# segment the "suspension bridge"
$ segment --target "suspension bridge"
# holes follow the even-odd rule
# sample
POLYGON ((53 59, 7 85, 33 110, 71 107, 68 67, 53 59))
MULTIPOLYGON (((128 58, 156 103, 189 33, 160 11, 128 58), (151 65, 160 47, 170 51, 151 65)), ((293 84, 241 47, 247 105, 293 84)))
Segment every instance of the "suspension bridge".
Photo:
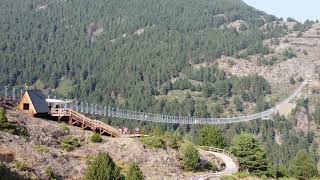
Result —
MULTIPOLYGON (((308 79, 300 84, 298 88, 289 96, 287 98, 268 110, 250 115, 241 116, 237 117, 221 118, 208 118, 188 117, 174 116, 141 112, 133 111, 125 109, 121 109, 113 107, 102 106, 95 104, 91 104, 74 100, 70 101, 66 100, 48 99, 46 101, 59 105, 58 109, 63 111, 68 110, 72 110, 80 113, 98 116, 113 117, 131 120, 160 123, 175 124, 181 124, 196 125, 207 124, 216 125, 238 123, 242 122, 246 122, 258 119, 269 120, 273 114, 279 112, 280 109, 285 106, 296 97, 299 95, 299 94, 309 82, 308 79)), ((6 88, 4 97, 13 100, 18 100, 19 93, 22 98, 23 90, 18 91, 14 87, 12 90, 12 95, 9 91, 7 86, 6 88)))

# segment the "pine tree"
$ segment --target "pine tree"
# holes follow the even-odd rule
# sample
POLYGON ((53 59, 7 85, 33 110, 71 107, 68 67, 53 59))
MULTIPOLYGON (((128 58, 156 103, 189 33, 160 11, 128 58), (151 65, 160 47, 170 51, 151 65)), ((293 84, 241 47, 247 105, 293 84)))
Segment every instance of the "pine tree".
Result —
POLYGON ((181 145, 179 149, 179 152, 181 160, 181 164, 184 169, 189 170, 193 170, 193 171, 197 170, 200 166, 200 156, 198 150, 192 142, 188 141, 187 141, 181 145))
POLYGON ((208 110, 207 112, 207 107, 204 101, 199 101, 195 106, 195 116, 200 117, 208 117, 209 115, 208 110))
POLYGON ((268 108, 268 104, 263 96, 259 96, 257 100, 256 107, 256 112, 260 112, 264 111, 268 108))
POLYGON ((318 124, 320 124, 320 107, 316 107, 315 112, 314 110, 313 117, 314 121, 318 124))
POLYGON ((304 150, 300 150, 292 161, 289 169, 292 176, 297 178, 298 179, 308 179, 312 177, 318 176, 318 171, 316 162, 312 159, 310 155, 304 150))
POLYGON ((96 143, 102 142, 103 139, 102 138, 100 134, 98 133, 94 133, 91 137, 91 142, 96 143))
POLYGON ((235 137, 232 142, 231 148, 231 152, 239 158, 241 168, 246 169, 250 172, 254 174, 259 175, 265 174, 267 173, 268 165, 265 149, 261 146, 259 142, 253 135, 244 133, 235 137))
POLYGON ((11 127, 9 122, 8 121, 7 116, 6 118, 6 113, 5 109, 4 109, 0 107, 0 130, 6 130, 10 128, 11 127))
POLYGON ((126 179, 127 180, 143 180, 144 178, 143 174, 140 169, 137 163, 134 163, 130 164, 128 173, 126 179))
POLYGON ((197 137, 197 143, 202 146, 211 146, 219 148, 223 148, 225 146, 224 139, 224 138, 221 131, 218 127, 214 126, 206 125, 199 130, 197 137))
POLYGON ((243 109, 243 104, 238 96, 237 95, 234 99, 234 103, 237 111, 241 112, 245 109, 243 109))
POLYGON ((85 177, 86 180, 124 180, 124 176, 120 173, 120 170, 115 164, 109 155, 104 153, 99 153, 90 164, 87 170, 85 177))

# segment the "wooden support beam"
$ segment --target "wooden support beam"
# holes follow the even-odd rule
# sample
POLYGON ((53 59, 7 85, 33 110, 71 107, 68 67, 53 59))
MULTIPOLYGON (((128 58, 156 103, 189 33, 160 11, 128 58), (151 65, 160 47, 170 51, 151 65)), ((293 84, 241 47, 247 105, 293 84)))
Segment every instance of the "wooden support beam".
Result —
POLYGON ((119 133, 118 129, 112 127, 99 121, 91 119, 77 112, 70 109, 62 109, 64 110, 58 109, 51 109, 51 115, 53 116, 57 116, 58 118, 59 123, 63 117, 68 117, 68 123, 71 125, 76 125, 78 122, 82 129, 89 128, 91 128, 92 131, 99 132, 101 135, 105 133, 111 136, 112 137, 116 137, 120 136, 120 131, 119 133))
POLYGON ((72 121, 72 117, 70 115, 69 118, 69 124, 72 125, 73 125, 72 121))

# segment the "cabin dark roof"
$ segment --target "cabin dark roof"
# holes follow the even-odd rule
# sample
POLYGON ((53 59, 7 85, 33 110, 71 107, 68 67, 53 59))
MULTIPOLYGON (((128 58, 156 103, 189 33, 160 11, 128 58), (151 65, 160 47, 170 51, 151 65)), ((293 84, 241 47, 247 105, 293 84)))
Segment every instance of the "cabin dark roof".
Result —
POLYGON ((47 103, 46 102, 46 96, 39 90, 27 90, 27 92, 29 96, 36 111, 36 113, 48 113, 50 111, 47 103))

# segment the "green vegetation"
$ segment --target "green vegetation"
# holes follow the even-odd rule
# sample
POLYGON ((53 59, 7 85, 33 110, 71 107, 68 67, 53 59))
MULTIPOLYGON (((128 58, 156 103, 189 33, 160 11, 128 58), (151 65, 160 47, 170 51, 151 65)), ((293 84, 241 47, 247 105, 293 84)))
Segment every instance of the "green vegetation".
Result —
MULTIPOLYGON (((0 59, 9 59, 0 63, 0 85, 28 84, 43 88, 55 95, 79 99, 93 103, 104 103, 111 106, 123 106, 132 110, 155 112, 159 111, 165 114, 176 114, 165 108, 157 108, 162 106, 162 101, 154 98, 160 94, 166 94, 171 88, 190 89, 196 88, 187 78, 170 85, 171 79, 190 68, 190 64, 195 64, 217 59, 223 56, 235 56, 247 48, 246 55, 255 54, 266 54, 269 50, 263 46, 263 40, 282 36, 288 32, 287 28, 279 25, 271 26, 265 31, 260 29, 264 24, 280 20, 275 17, 253 8, 238 0, 193 0, 189 2, 177 0, 165 0, 160 3, 156 0, 146 2, 142 0, 124 1, 112 1, 97 0, 93 2, 88 0, 72 1, 60 1, 50 2, 46 8, 38 9, 45 4, 32 0, 26 0, 21 3, 13 1, 6 1, 1 3, 0 8, 3 15, 0 19, 0 59), (241 29, 243 33, 227 27, 230 22, 242 20, 241 29), (137 36, 136 31, 143 28, 145 32, 137 36), (87 12, 80 16, 81 12, 87 12)), ((230 84, 217 79, 216 92, 207 94, 218 96, 229 95, 230 91, 218 90, 222 88, 229 88, 230 84)), ((197 112, 204 117, 209 115, 204 111, 197 112)), ((169 107, 171 102, 164 102, 169 107)), ((199 108, 205 107, 200 104, 199 108)))
POLYGON ((226 176, 222 177, 222 180, 235 180, 249 178, 253 178, 251 177, 257 178, 255 177, 251 174, 247 172, 239 172, 232 175, 228 176, 226 176))
POLYGON ((45 170, 45 174, 48 179, 51 180, 55 180, 56 178, 56 177, 52 169, 50 168, 52 167, 47 167, 45 170))
POLYGON ((318 176, 319 172, 318 171, 316 162, 312 158, 306 151, 302 150, 298 152, 295 157, 292 161, 290 165, 290 169, 289 170, 292 176, 298 179, 307 179, 318 176))
POLYGON ((204 97, 216 97, 221 98, 226 97, 230 97, 233 95, 239 95, 242 100, 245 101, 255 102, 259 96, 264 96, 271 93, 271 89, 270 86, 266 80, 260 76, 256 75, 247 76, 241 77, 236 77, 228 78, 223 71, 219 70, 217 66, 206 68, 193 69, 195 68, 186 69, 183 73, 187 75, 191 79, 205 83, 200 87, 204 97))
POLYGON ((290 17, 288 17, 287 20, 289 22, 296 22, 298 21, 290 17))
POLYGON ((69 151, 73 151, 74 149, 79 147, 81 146, 80 141, 78 138, 71 136, 69 136, 65 138, 61 141, 61 146, 63 150, 69 151))
POLYGON ((71 94, 73 86, 73 81, 69 79, 64 79, 60 81, 57 87, 56 91, 57 95, 59 95, 63 97, 69 97, 71 94))
POLYGON ((170 132, 168 131, 166 131, 162 137, 162 138, 164 141, 167 147, 169 147, 173 149, 178 149, 182 140, 182 138, 179 134, 170 132))
MULTIPOLYGON (((287 177, 292 177, 293 175, 288 170, 292 163, 297 153, 301 150, 305 150, 311 158, 315 160, 318 157, 317 152, 316 145, 314 141, 314 133, 310 132, 305 134, 294 130, 297 123, 295 119, 288 119, 283 116, 276 115, 274 118, 274 123, 268 123, 269 127, 265 126, 262 128, 266 131, 261 138, 263 142, 267 143, 266 149, 269 161, 272 165, 269 170, 274 171, 270 174, 274 174, 272 176, 276 178, 287 177), (275 135, 279 136, 280 134, 282 144, 280 145, 276 142, 274 137, 275 135)), ((302 98, 301 100, 298 100, 302 106, 299 105, 301 108, 306 106, 307 101, 302 98)), ((300 113, 300 110, 293 113, 292 116, 296 116, 296 113, 300 113)))
MULTIPOLYGON (((237 111, 244 110, 243 105, 244 102, 252 102, 256 103, 259 99, 264 102, 265 96, 271 93, 271 88, 268 82, 263 78, 261 76, 255 75, 240 77, 228 77, 224 72, 219 70, 216 66, 201 68, 190 68, 183 71, 183 74, 191 80, 202 82, 201 84, 195 85, 190 83, 190 87, 185 87, 179 91, 170 89, 166 90, 172 92, 169 97, 160 99, 160 105, 156 108, 158 112, 169 114, 183 116, 210 117, 220 117, 225 115, 224 107, 230 107, 233 99, 237 111)), ((263 107, 260 109, 264 109, 268 107, 263 107)))
POLYGON ((62 124, 58 124, 60 125, 58 126, 61 131, 62 129, 62 131, 67 133, 68 135, 70 133, 70 129, 69 128, 65 123, 60 123, 62 124))
MULTIPOLYGON (((310 175, 309 170, 315 170, 310 167, 310 162, 314 162, 318 159, 317 149, 317 145, 314 139, 315 134, 311 131, 307 133, 303 133, 300 131, 296 131, 297 122, 296 118, 298 113, 309 106, 309 101, 302 98, 297 101, 298 109, 293 111, 292 115, 288 120, 285 116, 275 115, 273 118, 274 121, 254 121, 249 124, 236 124, 225 126, 221 130, 226 134, 228 134, 225 139, 227 145, 231 144, 230 149, 232 153, 236 155, 240 161, 241 166, 244 170, 248 169, 251 174, 261 177, 266 176, 274 178, 285 178, 298 177, 290 171, 297 153, 301 150, 307 152, 309 160, 304 163, 300 163, 300 165, 305 164, 309 167, 307 171, 304 166, 298 168, 310 175), (245 132, 251 134, 240 135, 236 135, 240 132, 245 132), (251 171, 249 168, 255 166, 251 171), (260 170, 254 169, 254 168, 258 168, 260 170), (234 138, 228 138, 230 137, 236 137, 234 138), (248 164, 251 167, 247 167, 248 164)), ((238 179, 233 176, 227 178, 234 179, 238 179)))
POLYGON ((29 136, 29 134, 27 128, 24 126, 14 126, 14 129, 13 134, 17 135, 21 137, 28 138, 29 136))
POLYGON ((298 21, 296 25, 294 25, 293 30, 296 31, 300 31, 301 35, 303 31, 304 32, 311 28, 314 22, 313 22, 309 20, 308 20, 303 23, 299 22, 298 21))
POLYGON ((320 106, 317 106, 315 110, 312 115, 314 120, 317 124, 320 124, 320 106))
POLYGON ((11 129, 11 126, 6 116, 6 113, 5 108, 4 110, 1 106, 0 109, 0 130, 2 131, 6 131, 11 129))
POLYGON ((304 80, 305 79, 301 76, 300 76, 297 81, 299 82, 303 82, 304 80))
POLYGON ((0 163, 0 179, 3 180, 22 180, 27 179, 27 178, 19 176, 19 175, 13 172, 10 172, 10 169, 7 167, 1 162, 0 163))
POLYGON ((1 106, 0 108, 0 131, 2 131, 13 134, 26 138, 28 138, 29 135, 27 130, 26 127, 23 126, 11 125, 6 116, 6 111, 1 106))
POLYGON ((0 175, 1 177, 5 174, 6 170, 6 166, 4 164, 3 165, 1 161, 0 164, 0 175))
POLYGON ((102 138, 100 134, 98 133, 94 133, 91 137, 91 142, 96 143, 102 142, 103 139, 102 138))
POLYGON ((120 169, 116 166, 111 157, 107 154, 103 153, 99 153, 92 161, 89 165, 87 170, 86 172, 85 179, 88 180, 124 180, 124 176, 120 173, 120 169))
POLYGON ((275 38, 271 40, 271 44, 275 45, 279 45, 280 43, 280 42, 279 38, 275 38))
POLYGON ((216 172, 218 169, 218 167, 216 166, 217 165, 212 162, 206 162, 202 165, 201 169, 204 170, 209 170, 213 172, 216 172))
POLYGON ((244 109, 243 104, 239 97, 237 96, 236 96, 233 101, 237 111, 242 112, 244 109))
POLYGON ((26 164, 20 161, 16 160, 14 160, 13 163, 15 168, 17 168, 17 169, 22 171, 26 171, 28 168, 26 164))
MULTIPOLYGON (((243 103, 256 103, 256 111, 260 112, 268 108, 272 102, 265 98, 271 93, 271 87, 265 79, 257 75, 242 77, 234 77, 221 70, 216 64, 216 60, 222 57, 232 56, 238 58, 247 58, 251 55, 257 55, 261 57, 257 64, 272 65, 277 61, 276 57, 269 59, 264 57, 273 50, 265 46, 263 40, 273 39, 272 44, 278 45, 282 36, 288 33, 287 27, 280 25, 279 19, 255 9, 238 0, 164 0, 160 2, 156 0, 134 0, 126 1, 108 0, 50 1, 46 8, 40 9, 44 4, 34 0, 14 1, 7 0, 0 3, 1 14, 0 21, 0 62, 0 86, 25 84, 46 90, 52 96, 66 96, 84 101, 125 108, 132 110, 182 116, 213 117, 227 117, 236 110, 240 112, 244 111, 243 103), (238 20, 243 21, 239 32, 227 25, 238 20), (195 68, 196 63, 210 62, 210 66, 195 68), (173 92, 179 92, 181 96, 169 97, 173 92), (135 32, 141 28, 145 31, 139 35, 135 32), (235 109, 229 110, 233 104, 235 109)), ((130 129, 142 126, 147 131, 157 127, 166 133, 155 133, 151 136, 142 138, 142 143, 151 148, 169 148, 180 149, 181 161, 184 168, 192 170, 199 168, 199 155, 194 145, 190 142, 181 143, 182 136, 188 136, 193 143, 231 148, 240 159, 242 166, 257 175, 269 175, 276 178, 294 176, 288 170, 298 151, 305 150, 310 156, 311 161, 320 158, 316 153, 317 145, 314 141, 314 134, 310 132, 305 134, 298 132, 295 127, 297 119, 293 116, 288 119, 281 116, 275 116, 274 121, 254 121, 247 123, 219 126, 219 130, 213 127, 204 127, 198 132, 199 127, 190 125, 162 124, 127 121, 115 118, 105 119, 113 125, 121 126, 125 123, 130 129), (251 133, 243 135, 238 136, 239 132, 251 133), (281 140, 281 146, 276 140, 281 140), (270 163, 266 164, 267 159, 270 163)), ((87 179, 122 179, 118 169, 108 155, 99 155, 88 169, 87 179)), ((22 135, 29 136, 26 127, 16 127, 8 122, 4 110, 0 108, 0 130, 22 135)), ((70 136, 61 141, 61 147, 69 152, 80 145, 79 139, 70 136)), ((294 30, 303 32, 313 23, 308 21, 294 26, 294 30)), ((293 49, 287 49, 282 55, 288 60, 297 56, 293 49)), ((313 117, 320 125, 320 109, 313 112, 313 117)), ((298 103, 299 108, 307 107, 308 102, 304 100, 298 103)), ((38 146, 37 151, 46 152, 45 148, 38 146)), ((69 133, 69 128, 65 126, 62 130, 69 133)), ((283 43, 289 43, 289 39, 284 39, 283 43)))
POLYGON ((186 141, 180 146, 179 150, 179 154, 181 161, 181 166, 186 170, 190 170, 195 171, 199 169, 200 165, 200 156, 198 150, 195 145, 191 142, 190 141, 186 141))
POLYGON ((297 57, 297 56, 293 49, 289 48, 290 49, 286 49, 283 53, 283 55, 286 59, 284 60, 291 59, 297 57))
POLYGON ((158 136, 147 136, 149 137, 145 137, 141 138, 141 142, 146 146, 149 148, 162 148, 162 149, 166 147, 166 145, 162 138, 158 136))
POLYGON ((144 180, 144 176, 139 167, 137 163, 133 163, 131 164, 130 164, 128 172, 126 179, 127 180, 144 180))
POLYGON ((201 146, 210 146, 219 148, 223 148, 225 146, 224 139, 224 138, 221 131, 218 127, 215 126, 205 125, 198 131, 197 136, 197 143, 201 146))
POLYGON ((151 148, 161 148, 163 149, 167 147, 174 149, 178 149, 182 140, 182 137, 177 133, 172 133, 171 131, 167 131, 164 133, 158 128, 154 128, 152 133, 149 136, 141 138, 141 141, 146 147, 151 148))
POLYGON ((45 153, 49 152, 49 150, 46 146, 42 145, 35 145, 34 148, 37 152, 41 153, 45 153))
POLYGON ((235 137, 230 148, 232 153, 236 156, 240 162, 241 168, 246 169, 251 173, 258 175, 262 175, 267 173, 267 167, 268 165, 266 153, 265 149, 261 146, 259 142, 253 135, 244 133, 235 137))
POLYGON ((279 58, 272 56, 274 57, 272 57, 269 59, 263 57, 258 59, 257 65, 258 64, 259 66, 263 65, 266 66, 270 65, 270 66, 275 64, 278 59, 279 58))

